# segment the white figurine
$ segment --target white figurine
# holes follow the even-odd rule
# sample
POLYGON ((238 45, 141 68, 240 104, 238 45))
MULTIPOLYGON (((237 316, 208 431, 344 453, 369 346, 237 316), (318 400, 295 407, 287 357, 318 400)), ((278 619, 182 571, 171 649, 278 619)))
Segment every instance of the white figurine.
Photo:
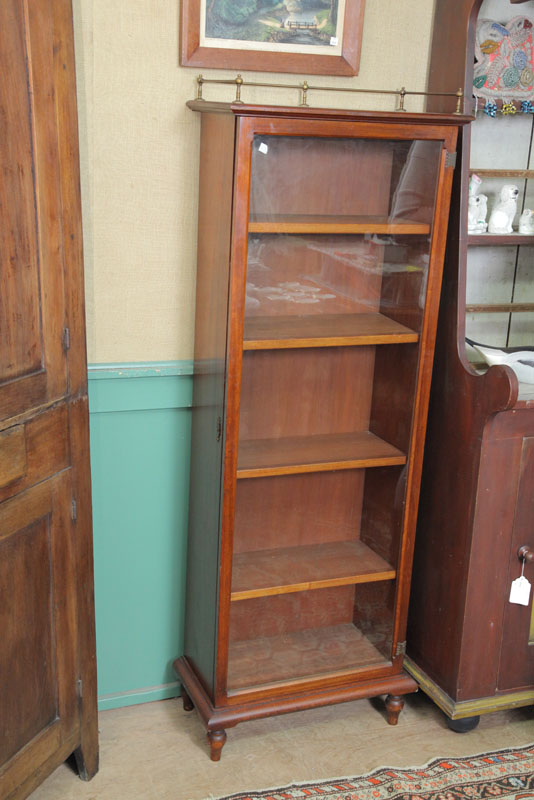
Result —
POLYGON ((513 232, 512 224, 517 208, 517 197, 519 193, 518 186, 507 184, 502 187, 501 191, 500 200, 493 209, 490 216, 488 228, 489 233, 496 234, 508 234, 513 232))
POLYGON ((479 211, 476 231, 480 232, 484 232, 487 230, 488 224, 486 221, 487 213, 487 205, 488 197, 484 194, 477 195, 480 199, 479 211))
POLYGON ((529 235, 534 235, 534 210, 530 209, 524 209, 524 210, 520 217, 519 224, 519 233, 529 235))
POLYGON ((468 214, 468 232, 472 233, 479 232, 485 232, 487 228, 486 218, 487 212, 487 196, 483 194, 478 194, 483 180, 477 175, 473 173, 470 177, 469 183, 468 214))
POLYGON ((472 233, 479 232, 485 232, 487 228, 486 218, 487 212, 487 196, 483 194, 470 194, 468 201, 468 232, 472 233))

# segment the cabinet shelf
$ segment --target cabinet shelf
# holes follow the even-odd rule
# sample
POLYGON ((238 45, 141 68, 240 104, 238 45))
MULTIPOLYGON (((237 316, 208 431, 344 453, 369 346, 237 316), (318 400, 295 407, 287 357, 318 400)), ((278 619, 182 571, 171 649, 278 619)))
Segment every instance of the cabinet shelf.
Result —
POLYGON ((237 478, 241 479, 347 469, 401 465, 406 464, 406 454, 367 430, 354 433, 326 434, 303 437, 290 437, 275 439, 241 440, 239 447, 237 478))
POLYGON ((476 169, 470 168, 469 170, 470 174, 476 174, 480 177, 491 178, 509 178, 530 179, 534 178, 534 170, 526 169, 476 169))
POLYGON ((366 667, 386 666, 390 663, 366 637, 351 623, 306 630, 250 640, 241 640, 230 644, 228 671, 228 688, 233 691, 256 686, 260 678, 262 685, 280 682, 286 683, 304 677, 354 670, 366 667))
POLYGON ((467 241, 468 246, 507 246, 530 245, 534 245, 534 235, 514 233, 510 234, 499 234, 482 233, 478 234, 468 234, 467 241))
POLYGON ((258 597, 304 591, 334 586, 340 586, 394 579, 397 573, 390 564, 361 541, 342 541, 338 542, 239 553, 234 558, 231 600, 236 601, 258 597))
POLYGON ((534 303, 504 303, 502 304, 467 304, 465 308, 466 313, 503 313, 534 312, 534 303))
POLYGON ((392 221, 387 217, 361 215, 355 216, 337 215, 269 215, 258 214, 250 217, 248 228, 249 233, 265 233, 326 234, 427 234, 431 231, 429 224, 412 220, 400 219, 392 221))
POLYGON ((340 314, 296 316, 260 316, 247 318, 245 324, 243 350, 252 350, 360 345, 372 345, 392 343, 413 343, 418 341, 419 337, 415 331, 379 313, 364 313, 360 314, 340 314))

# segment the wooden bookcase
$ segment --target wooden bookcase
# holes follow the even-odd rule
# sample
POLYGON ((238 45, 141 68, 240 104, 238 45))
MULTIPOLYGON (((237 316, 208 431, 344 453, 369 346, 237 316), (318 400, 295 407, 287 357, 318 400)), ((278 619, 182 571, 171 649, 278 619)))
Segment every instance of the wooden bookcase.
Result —
MULTIPOLYGON (((495 346, 521 346, 534 344, 533 236, 521 235, 467 234, 469 172, 473 170, 485 181, 482 190, 490 195, 490 206, 502 183, 517 183, 521 190, 519 210, 524 197, 532 208, 532 175, 532 115, 489 120, 480 110, 471 127, 461 130, 458 150, 459 162, 453 189, 428 426, 408 625, 406 666, 425 691, 444 710, 450 727, 461 732, 475 727, 482 713, 534 703, 534 611, 531 598, 528 607, 508 602, 512 580, 521 575, 520 549, 526 547, 531 559, 525 563, 525 576, 534 583, 534 385, 519 383, 509 366, 484 367, 469 360, 464 336, 495 346)), ((534 2, 511 4, 506 0, 463 0, 453 6, 448 0, 438 0, 429 79, 430 91, 446 91, 446 85, 472 86, 475 32, 478 15, 505 23, 521 14, 534 18, 534 2)), ((439 110, 439 103, 433 100, 429 108, 439 110)))
POLYGON ((413 542, 452 170, 446 155, 454 152, 458 126, 466 120, 459 116, 372 113, 232 105, 193 101, 189 107, 201 113, 200 182, 197 297, 185 655, 175 662, 186 708, 196 707, 207 729, 212 759, 218 761, 228 728, 244 720, 385 693, 389 723, 395 724, 403 704, 402 696, 417 686, 402 668, 413 542))

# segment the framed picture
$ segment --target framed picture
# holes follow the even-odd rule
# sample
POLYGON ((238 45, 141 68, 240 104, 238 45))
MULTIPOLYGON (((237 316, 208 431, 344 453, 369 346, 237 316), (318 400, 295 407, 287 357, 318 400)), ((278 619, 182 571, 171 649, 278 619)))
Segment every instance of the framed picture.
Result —
POLYGON ((181 65, 242 70, 348 76, 357 74, 359 66, 365 0, 182 0, 181 33, 181 65))

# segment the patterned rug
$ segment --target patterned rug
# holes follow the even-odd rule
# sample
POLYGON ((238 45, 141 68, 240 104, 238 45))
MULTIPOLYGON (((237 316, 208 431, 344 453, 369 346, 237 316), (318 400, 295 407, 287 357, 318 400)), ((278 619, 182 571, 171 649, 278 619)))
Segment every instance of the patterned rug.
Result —
POLYGON ((362 776, 309 783, 295 784, 274 789, 240 793, 218 798, 217 800, 308 800, 316 798, 327 800, 478 800, 489 798, 504 800, 534 800, 534 743, 521 748, 501 750, 471 757, 436 759, 421 767, 399 769, 384 767, 362 776))

